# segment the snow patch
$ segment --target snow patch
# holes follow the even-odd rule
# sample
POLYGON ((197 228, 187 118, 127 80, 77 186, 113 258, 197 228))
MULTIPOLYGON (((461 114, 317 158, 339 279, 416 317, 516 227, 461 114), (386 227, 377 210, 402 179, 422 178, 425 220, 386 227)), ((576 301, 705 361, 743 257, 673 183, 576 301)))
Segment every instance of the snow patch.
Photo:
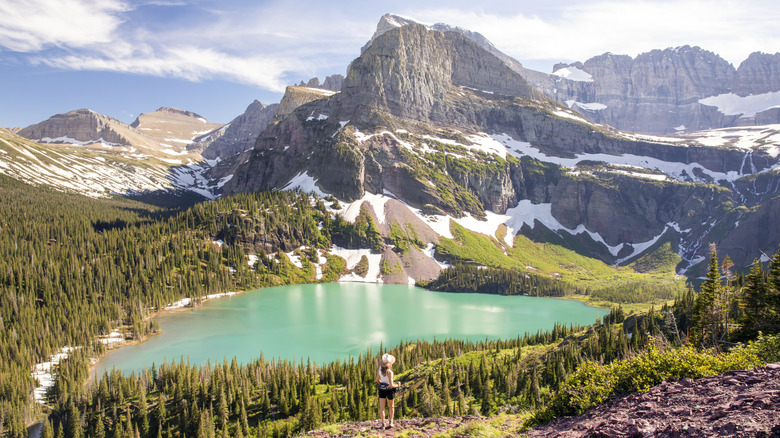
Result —
POLYGON ((62 361, 68 357, 71 352, 75 350, 75 348, 66 346, 61 348, 60 352, 55 354, 50 357, 49 361, 41 363, 35 365, 32 374, 33 379, 39 383, 33 391, 34 399, 39 403, 44 404, 46 392, 55 385, 55 377, 54 368, 62 361))
POLYGON ((780 91, 776 91, 757 95, 739 96, 733 93, 722 94, 705 98, 698 101, 703 105, 716 107, 720 112, 726 115, 740 115, 740 118, 753 117, 757 113, 774 108, 780 108, 780 91))
POLYGON ((372 254, 370 249, 346 249, 335 246, 329 252, 334 255, 340 256, 346 260, 347 264, 347 269, 354 269, 364 255, 366 256, 369 263, 368 271, 365 278, 353 273, 340 277, 339 282, 355 282, 382 283, 380 266, 381 262, 381 254, 372 254))
POLYGON ((580 116, 574 113, 561 110, 557 110, 552 112, 553 114, 558 116, 561 117, 566 118, 580 122, 589 124, 591 122, 589 122, 580 116))
POLYGON ((317 195, 323 198, 330 196, 316 186, 317 180, 308 175, 307 171, 298 174, 292 178, 288 184, 280 190, 294 190, 298 189, 303 192, 317 195))
POLYGON ((221 188, 234 177, 234 174, 230 174, 220 179, 216 186, 219 188, 221 188))
POLYGON ((553 72, 552 74, 572 81, 585 82, 594 82, 592 75, 578 68, 574 67, 564 67, 553 72))
POLYGON ((666 174, 670 178, 681 181, 690 181, 699 172, 706 174, 715 181, 723 180, 734 181, 743 175, 740 171, 718 172, 707 169, 698 163, 685 163, 664 161, 655 158, 630 154, 614 155, 601 153, 595 154, 581 153, 572 158, 565 158, 547 155, 527 142, 517 141, 507 134, 501 134, 491 136, 497 141, 505 145, 507 149, 518 158, 524 155, 541 161, 553 163, 563 167, 572 168, 582 161, 590 161, 605 162, 617 165, 629 166, 642 169, 658 170, 666 174))
POLYGON ((330 117, 327 115, 323 114, 319 114, 316 118, 312 116, 307 117, 306 121, 311 121, 313 120, 322 121, 326 120, 330 117))
POLYGON ((442 269, 446 269, 450 266, 448 263, 439 261, 434 257, 435 251, 435 246, 433 243, 429 243, 422 251, 424 254, 436 262, 442 269))
POLYGON ((573 109, 574 105, 585 110, 592 111, 597 111, 606 109, 608 106, 601 103, 593 102, 595 103, 584 103, 578 102, 574 100, 566 100, 565 102, 568 107, 573 109))

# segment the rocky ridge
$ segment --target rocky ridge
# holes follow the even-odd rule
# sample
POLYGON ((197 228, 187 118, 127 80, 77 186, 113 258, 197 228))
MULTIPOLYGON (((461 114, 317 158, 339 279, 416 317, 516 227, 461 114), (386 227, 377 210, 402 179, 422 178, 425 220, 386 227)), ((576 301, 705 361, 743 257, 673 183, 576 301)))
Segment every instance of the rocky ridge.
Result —
POLYGON ((302 81, 298 84, 299 87, 318 88, 332 91, 336 92, 341 91, 343 84, 344 80, 344 76, 339 74, 335 74, 326 77, 322 83, 320 83, 319 78, 315 77, 306 82, 302 81))
POLYGON ((190 203, 204 199, 214 199, 220 180, 211 181, 204 174, 211 167, 197 152, 189 149, 197 137, 220 128, 220 124, 212 123, 192 112, 163 107, 153 112, 141 114, 131 126, 112 118, 86 109, 55 115, 47 120, 20 130, 16 134, 5 130, 0 138, 3 152, 0 156, 0 172, 35 185, 49 185, 59 190, 79 193, 93 197, 107 197, 115 194, 134 197, 141 196, 148 201, 167 204, 190 203))
POLYGON ((211 160, 227 158, 242 152, 253 146, 256 139, 276 115, 279 104, 265 105, 256 99, 243 113, 221 128, 196 138, 194 148, 202 149, 201 154, 204 158, 211 160))
MULTIPOLYGON (((667 134, 717 128, 780 123, 780 110, 774 107, 780 104, 780 55, 754 52, 736 68, 716 54, 698 47, 683 46, 639 54, 636 58, 625 55, 606 53, 581 62, 556 64, 550 74, 524 68, 521 63, 498 50, 481 34, 442 23, 438 23, 425 28, 447 32, 457 32, 470 39, 498 58, 546 96, 577 111, 590 121, 606 124, 622 130, 658 134, 667 134), (755 108, 755 114, 733 110, 735 100, 742 107, 755 108), (761 102, 739 100, 750 96, 761 96, 761 102), (717 97, 715 101, 709 102, 705 99, 717 97)), ((399 27, 420 24, 413 19, 386 13, 381 19, 371 40, 362 48, 363 52, 382 34, 399 27)))
POLYGON ((647 393, 638 393, 607 402, 578 417, 561 418, 546 426, 534 429, 527 433, 527 437, 544 437, 555 436, 563 438, 588 437, 697 437, 720 436, 763 437, 780 437, 780 418, 777 414, 780 409, 780 364, 771 364, 754 370, 733 371, 717 376, 695 380, 685 379, 678 382, 667 382, 652 388, 647 393))
POLYGON ((336 92, 320 88, 301 86, 287 86, 285 93, 276 109, 275 118, 280 119, 290 114, 296 109, 305 104, 313 101, 326 98, 334 94, 336 92))
POLYGON ((607 124, 622 130, 663 134, 734 126, 779 123, 777 110, 772 108, 780 103, 780 95, 771 94, 779 91, 780 54, 770 55, 756 52, 752 54, 736 68, 716 54, 698 47, 683 46, 643 53, 635 57, 605 53, 582 62, 556 65, 553 73, 557 78, 553 88, 547 90, 547 94, 575 109, 594 122, 607 124), (760 106, 756 107, 745 97, 764 95, 760 106), (748 104, 755 108, 751 111, 744 110, 748 104))
POLYGON ((114 146, 129 145, 135 143, 145 146, 150 146, 156 143, 153 139, 138 132, 132 127, 112 118, 87 109, 81 109, 55 115, 43 122, 29 126, 17 131, 18 135, 36 141, 44 143, 75 144, 83 145, 94 144, 104 144, 108 146, 114 146))
POLYGON ((222 128, 222 124, 210 122, 198 114, 176 108, 162 107, 153 112, 140 114, 130 126, 141 132, 158 140, 162 148, 171 149, 177 152, 185 152, 200 138, 222 128))

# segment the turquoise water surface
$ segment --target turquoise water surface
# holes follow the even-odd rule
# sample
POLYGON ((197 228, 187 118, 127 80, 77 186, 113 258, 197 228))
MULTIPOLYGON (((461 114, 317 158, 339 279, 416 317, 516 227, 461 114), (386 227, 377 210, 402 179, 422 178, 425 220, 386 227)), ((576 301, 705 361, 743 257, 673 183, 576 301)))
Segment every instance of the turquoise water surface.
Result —
POLYGON ((114 367, 126 372, 137 371, 154 363, 188 360, 195 365, 236 357, 241 362, 248 362, 259 357, 262 352, 268 361, 272 358, 314 360, 320 363, 354 357, 371 349, 376 352, 380 345, 392 347, 403 340, 456 338, 477 341, 486 339, 511 338, 541 329, 552 329, 554 322, 589 324, 608 311, 586 306, 580 302, 548 298, 432 292, 411 286, 350 283, 331 283, 287 286, 250 291, 233 297, 210 300, 198 308, 157 317, 163 332, 140 344, 123 347, 107 355, 95 368, 98 375, 114 367))

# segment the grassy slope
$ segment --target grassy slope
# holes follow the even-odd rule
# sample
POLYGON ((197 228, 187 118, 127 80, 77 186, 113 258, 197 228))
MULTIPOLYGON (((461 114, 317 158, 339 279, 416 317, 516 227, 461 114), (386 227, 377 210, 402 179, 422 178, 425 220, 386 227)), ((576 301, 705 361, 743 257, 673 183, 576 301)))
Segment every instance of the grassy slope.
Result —
MULTIPOLYGON (((520 234, 515 237, 513 247, 504 246, 499 239, 470 231, 453 222, 452 227, 453 239, 442 238, 437 247, 437 252, 446 257, 462 262, 539 274, 560 279, 582 292, 573 297, 601 307, 611 307, 615 302, 591 297, 592 292, 617 287, 636 288, 651 288, 660 285, 677 290, 684 290, 684 280, 676 278, 674 268, 681 258, 672 251, 669 241, 659 242, 649 251, 627 266, 611 266, 597 259, 581 255, 570 249, 554 243, 535 242, 520 234)), ((665 301, 660 298, 651 302, 626 304, 627 310, 640 310, 665 301)))

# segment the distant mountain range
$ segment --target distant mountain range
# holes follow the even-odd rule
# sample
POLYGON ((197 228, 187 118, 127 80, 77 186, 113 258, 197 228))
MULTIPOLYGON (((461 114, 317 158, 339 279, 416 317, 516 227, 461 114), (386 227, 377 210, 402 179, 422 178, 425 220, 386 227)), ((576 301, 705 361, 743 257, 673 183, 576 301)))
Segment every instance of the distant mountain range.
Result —
MULTIPOLYGON (((551 75, 524 68, 521 63, 498 50, 481 34, 442 23, 427 28, 444 32, 453 31, 464 35, 498 58, 548 97, 577 111, 590 121, 606 124, 621 130, 657 134, 669 134, 727 127, 772 124, 780 123, 780 54, 753 53, 736 68, 716 54, 698 47, 685 46, 642 53, 635 58, 607 53, 593 57, 584 62, 555 65, 551 75)), ((416 22, 411 19, 387 13, 381 19, 372 40, 389 30, 416 22)))
POLYGON ((764 253, 774 253, 780 243, 780 229, 773 224, 780 213, 780 124, 780 112, 780 55, 753 54, 736 69, 716 55, 694 46, 655 51, 634 58, 605 54, 582 63, 558 65, 551 75, 530 70, 501 52, 479 34, 441 24, 427 27, 389 13, 380 20, 376 32, 346 74, 289 87, 279 105, 250 104, 246 112, 224 126, 211 123, 194 113, 166 107, 140 116, 131 126, 85 109, 59 115, 16 132, 0 131, 0 172, 37 184, 45 184, 90 195, 194 192, 206 198, 260 190, 299 189, 340 200, 334 210, 353 220, 363 208, 387 237, 399 229, 410 230, 427 246, 400 254, 388 250, 370 260, 372 267, 397 266, 376 278, 398 283, 435 278, 446 256, 435 249, 441 238, 456 238, 465 229, 490 237, 500 252, 513 247, 517 236, 564 246, 611 264, 627 264, 667 244, 682 258, 677 272, 700 276, 708 242, 716 242, 742 268, 764 253), (625 131, 678 135, 662 137, 625 131))

